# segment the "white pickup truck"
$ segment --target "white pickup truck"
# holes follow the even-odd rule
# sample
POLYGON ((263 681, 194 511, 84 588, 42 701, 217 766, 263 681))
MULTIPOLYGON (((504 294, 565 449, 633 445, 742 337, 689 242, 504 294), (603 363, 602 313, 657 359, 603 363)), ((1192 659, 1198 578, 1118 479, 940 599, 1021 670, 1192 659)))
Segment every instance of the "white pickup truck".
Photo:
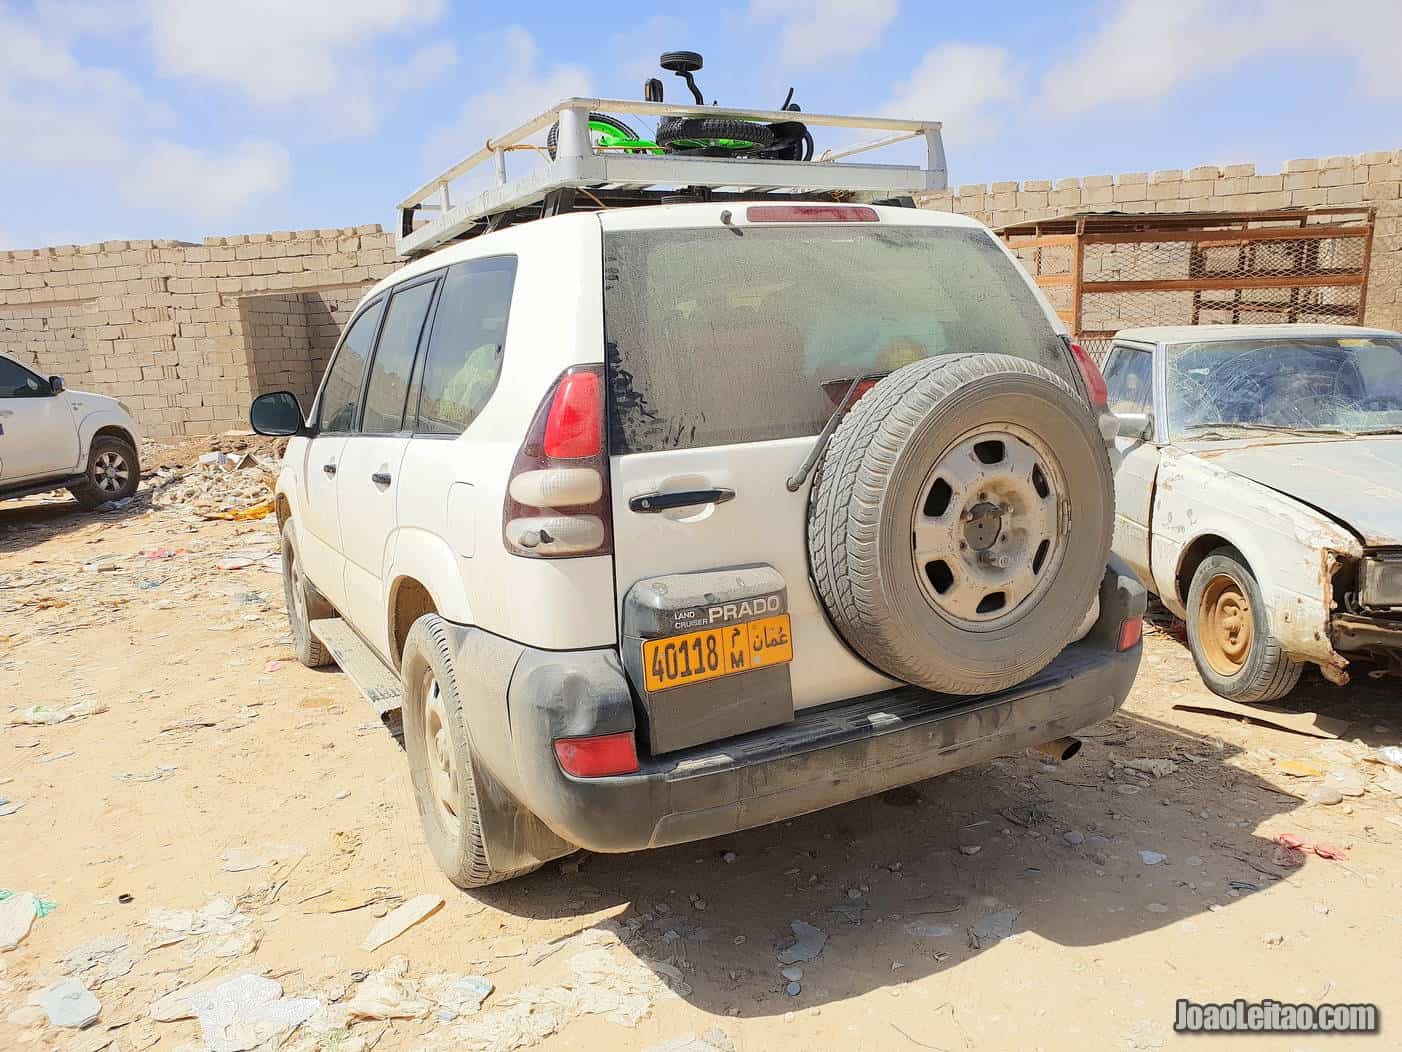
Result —
POLYGON ((0 354, 0 500, 67 487, 82 506, 90 508, 133 495, 139 483, 139 433, 133 414, 121 401, 107 396, 66 389, 60 376, 43 377, 11 358, 0 354))

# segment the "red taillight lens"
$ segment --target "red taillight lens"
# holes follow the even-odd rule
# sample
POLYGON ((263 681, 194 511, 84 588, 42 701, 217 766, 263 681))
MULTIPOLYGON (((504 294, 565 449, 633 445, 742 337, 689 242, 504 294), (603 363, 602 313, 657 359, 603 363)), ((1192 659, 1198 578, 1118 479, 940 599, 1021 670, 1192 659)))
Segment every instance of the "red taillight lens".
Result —
POLYGON ((1134 617, 1121 623, 1117 647, 1118 651, 1127 651, 1140 643, 1142 637, 1143 617, 1134 617))
POLYGON ((750 222, 879 222, 879 215, 873 208, 861 206, 794 205, 757 205, 746 208, 746 218, 750 222))
POLYGON ((1079 344, 1070 343, 1071 350, 1084 380, 1093 407, 1103 411, 1108 405, 1108 389, 1103 376, 1097 365, 1079 344))
POLYGON ((632 731, 613 734, 594 737, 561 739, 554 742, 554 749, 561 767, 566 773, 576 777, 598 777, 633 773, 640 770, 632 731))
POLYGON ((566 375, 558 385, 547 417, 542 446, 546 456, 553 459, 575 459, 597 456, 602 446, 603 416, 602 387, 599 376, 593 372, 578 372, 566 375))
POLYGON ((606 555, 612 551, 612 522, 605 434, 603 365, 584 365, 564 370, 542 399, 511 470, 503 510, 503 541, 507 552, 527 558, 554 559, 606 555))

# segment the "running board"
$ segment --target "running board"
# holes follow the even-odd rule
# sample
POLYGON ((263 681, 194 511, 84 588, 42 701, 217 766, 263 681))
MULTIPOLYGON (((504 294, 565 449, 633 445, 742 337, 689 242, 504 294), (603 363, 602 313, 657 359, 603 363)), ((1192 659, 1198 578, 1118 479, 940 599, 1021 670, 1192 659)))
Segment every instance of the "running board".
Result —
POLYGON ((312 620, 310 627, 313 634, 323 643, 340 669, 347 675, 368 701, 380 719, 396 737, 402 737, 400 714, 402 702, 402 686, 398 677, 341 617, 312 620))

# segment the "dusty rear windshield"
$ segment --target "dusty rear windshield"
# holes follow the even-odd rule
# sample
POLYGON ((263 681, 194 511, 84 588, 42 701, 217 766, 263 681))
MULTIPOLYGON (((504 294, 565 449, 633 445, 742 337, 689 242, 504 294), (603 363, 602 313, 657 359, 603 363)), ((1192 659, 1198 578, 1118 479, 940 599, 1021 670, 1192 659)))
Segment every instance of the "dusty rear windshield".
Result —
POLYGON ((605 330, 611 394, 610 445, 615 454, 783 439, 818 434, 852 377, 889 371, 924 357, 959 352, 1008 353, 1039 363, 1074 384, 1069 354, 1015 265, 985 231, 955 228, 843 226, 734 228, 615 231, 605 233, 605 330))

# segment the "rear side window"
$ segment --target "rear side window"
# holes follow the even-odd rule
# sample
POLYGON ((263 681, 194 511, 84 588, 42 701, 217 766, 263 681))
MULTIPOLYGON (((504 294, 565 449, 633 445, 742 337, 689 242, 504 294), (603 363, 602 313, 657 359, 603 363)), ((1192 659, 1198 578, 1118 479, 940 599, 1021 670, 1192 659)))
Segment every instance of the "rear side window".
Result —
POLYGON ((457 263, 447 271, 430 335, 419 401, 416 434, 460 435, 482 410, 496 386, 500 371, 517 264, 513 256, 457 263))
POLYGON ((1130 413, 1135 414, 1148 412, 1151 404, 1152 381, 1152 354, 1147 351, 1122 346, 1118 346, 1113 350, 1104 372, 1108 393, 1109 403, 1108 408, 1113 413, 1130 413))
POLYGON ((360 313, 349 326, 327 375, 319 401, 318 430, 324 433, 346 433, 353 430, 366 364, 384 303, 381 298, 360 313))
POLYGON ((605 233, 605 323, 611 399, 610 442, 614 454, 772 440, 818 434, 854 376, 887 372, 928 356, 960 352, 1005 352, 1037 362, 1075 385, 1068 353, 1014 263, 986 233, 972 229, 861 226, 615 231, 605 233))
POLYGON ((367 434, 395 433, 401 429, 407 393, 416 352, 436 283, 431 279, 398 291, 390 299, 371 370, 361 428, 367 434))

